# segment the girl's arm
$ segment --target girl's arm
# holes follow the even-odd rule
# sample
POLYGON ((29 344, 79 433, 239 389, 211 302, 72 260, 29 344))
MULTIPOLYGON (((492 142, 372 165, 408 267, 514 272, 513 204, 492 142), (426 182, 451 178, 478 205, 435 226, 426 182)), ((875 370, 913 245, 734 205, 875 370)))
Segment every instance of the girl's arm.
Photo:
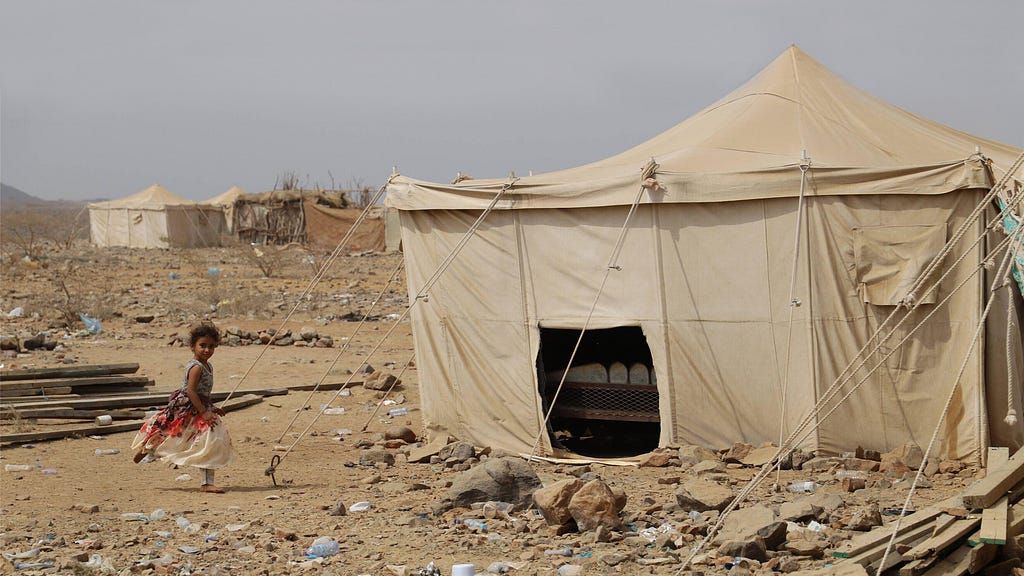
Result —
POLYGON ((215 419, 215 413, 207 408, 200 398, 198 391, 198 387, 202 373, 202 366, 196 365, 189 369, 188 375, 187 394, 193 406, 193 408, 200 417, 205 420, 212 423, 215 419))

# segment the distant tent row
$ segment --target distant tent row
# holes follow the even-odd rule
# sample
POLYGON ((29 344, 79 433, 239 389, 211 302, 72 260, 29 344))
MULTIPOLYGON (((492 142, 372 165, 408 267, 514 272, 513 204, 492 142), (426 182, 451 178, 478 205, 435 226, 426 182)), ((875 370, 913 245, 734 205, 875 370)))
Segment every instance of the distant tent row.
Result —
MULTIPOLYGON (((156 183, 140 192, 117 200, 89 204, 91 241, 98 247, 165 248, 184 248, 218 246, 223 245, 226 238, 233 237, 242 243, 264 245, 305 244, 317 249, 333 249, 347 233, 361 213, 361 209, 349 208, 342 195, 319 191, 276 191, 250 194, 236 186, 209 200, 196 202, 175 195, 156 183)), ((392 243, 386 241, 384 208, 373 208, 347 244, 349 249, 381 251, 398 249, 398 234, 393 234, 392 243)))

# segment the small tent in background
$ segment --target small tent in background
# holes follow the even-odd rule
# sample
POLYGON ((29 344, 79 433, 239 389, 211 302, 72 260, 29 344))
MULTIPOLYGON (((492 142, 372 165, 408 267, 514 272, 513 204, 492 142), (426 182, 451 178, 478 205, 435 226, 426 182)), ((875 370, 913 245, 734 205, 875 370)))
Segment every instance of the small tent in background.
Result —
MULTIPOLYGON (((987 445, 1022 446, 1022 419, 1003 418, 1011 408, 1020 413, 1021 338, 1007 338, 1008 297, 1020 303, 1020 293, 989 293, 984 264, 1003 235, 986 244, 985 218, 976 219, 980 200, 1015 167, 1020 149, 966 134, 899 109, 848 84, 794 46, 740 88, 667 131, 616 156, 579 167, 518 178, 431 183, 397 175, 387 184, 388 205, 399 210, 406 264, 425 427, 431 435, 453 435, 475 444, 529 453, 537 441, 540 453, 553 454, 557 438, 544 424, 549 408, 563 422, 585 421, 577 437, 629 420, 652 437, 649 448, 693 443, 722 449, 739 440, 757 444, 790 435, 807 416, 816 423, 799 445, 830 454, 862 448, 886 452, 911 441, 923 448, 941 421, 940 457, 983 460, 987 445), (844 376, 863 349, 873 354, 828 413, 815 407, 844 376), (941 264, 937 295, 906 291, 933 259, 941 264), (908 320, 880 349, 872 335, 892 313, 908 310, 908 320), (580 333, 587 331, 561 396, 553 397, 580 333), (974 336, 990 297, 996 304, 978 347, 974 336), (969 223, 969 236, 955 244, 954 231, 969 223), (943 418, 944 402, 951 396, 953 409, 943 418), (465 246, 453 261, 448 254, 465 246)), ((1017 171, 1007 196, 1024 186, 1024 175, 1017 171)), ((625 444, 632 434, 625 430, 616 440, 625 444)))
POLYGON ((223 193, 215 197, 202 202, 202 204, 220 207, 222 211, 223 229, 227 234, 233 234, 234 210, 235 201, 246 193, 243 189, 237 186, 233 186, 223 193))
POLYGON ((219 245, 223 222, 220 208, 202 204, 177 196, 157 183, 142 191, 120 199, 89 204, 91 241, 98 247, 166 248, 173 247, 202 247, 219 245))

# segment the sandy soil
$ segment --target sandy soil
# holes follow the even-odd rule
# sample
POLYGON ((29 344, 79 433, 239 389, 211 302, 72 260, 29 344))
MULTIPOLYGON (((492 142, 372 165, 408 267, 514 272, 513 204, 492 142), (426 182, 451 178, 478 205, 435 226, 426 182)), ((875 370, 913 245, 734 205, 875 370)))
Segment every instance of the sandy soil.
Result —
MULTIPOLYGON (((38 558, 0 562, 0 573, 11 572, 15 563, 54 560, 57 567, 42 572, 65 574, 117 573, 274 574, 312 570, 327 574, 392 574, 385 565, 404 565, 417 570, 432 561, 447 575, 453 563, 472 562, 480 572, 495 560, 515 564, 514 574, 553 574, 562 563, 582 564, 584 574, 675 574, 689 550, 663 551, 631 537, 603 544, 578 533, 554 536, 534 513, 518 513, 513 520, 490 520, 487 532, 476 532, 453 522, 464 510, 435 517, 430 504, 442 497, 456 474, 440 465, 399 463, 389 468, 360 467, 358 443, 377 442, 388 425, 403 424, 422 433, 415 367, 404 373, 402 395, 410 415, 394 421, 374 412, 381 394, 355 386, 346 398, 331 392, 292 392, 225 416, 238 457, 216 476, 226 495, 199 494, 197 470, 132 464, 129 447, 133 433, 10 446, 0 450, 0 464, 35 464, 57 472, 0 472, 0 553, 17 553, 40 547, 38 558), (306 566, 302 552, 317 536, 329 535, 341 542, 340 554, 306 566), (277 488, 264 473, 278 444, 291 444, 308 425, 310 429, 277 469, 277 488), (339 503, 347 505, 368 500, 373 508, 339 517, 328 514, 339 503), (166 510, 166 517, 149 523, 123 519, 122 514, 166 510), (99 554, 108 567, 92 570, 74 559, 99 554), (174 517, 180 515, 202 528, 194 534, 179 529, 174 517), (345 407, 345 414, 317 416, 321 404, 345 407), (170 565, 141 567, 137 564, 170 555, 170 565), (575 557, 545 555, 544 550, 573 548, 575 557), (97 448, 119 448, 120 455, 97 456, 97 448), (644 565, 642 561, 669 557, 666 564, 644 565), (339 428, 355 431, 339 437, 339 428)), ((24 317, 4 320, 2 333, 29 336, 58 320, 62 295, 55 287, 55 270, 66 270, 75 296, 102 312, 102 335, 80 335, 81 326, 51 330, 63 349, 3 357, 4 368, 136 362, 162 391, 177 387, 190 350, 167 342, 198 316, 210 316, 222 327, 277 328, 313 274, 306 252, 291 251, 275 278, 265 279, 245 257, 230 249, 179 251, 97 251, 83 248, 36 268, 5 261, 0 308, 25 307, 24 317), (156 315, 151 323, 136 322, 139 315, 156 315), (210 266, 220 269, 217 279, 209 275, 210 266)), ((336 318, 368 309, 401 259, 396 254, 343 257, 298 309, 288 328, 310 326, 334 338, 335 348, 224 346, 213 357, 218 392, 236 387, 249 369, 241 390, 349 379, 392 324, 385 315, 402 313, 407 299, 402 281, 386 291, 379 321, 367 323, 344 354, 338 354, 358 324, 336 318)), ((686 511, 676 509, 672 478, 688 477, 680 468, 628 468, 594 465, 593 470, 629 494, 624 516, 634 529, 687 523, 686 511)), ((412 355, 411 326, 405 322, 368 362, 375 367, 397 374, 412 355)), ((960 490, 974 472, 936 475, 916 500, 918 507, 960 490)), ((902 505, 907 482, 843 497, 852 505, 873 502, 884 508, 902 505)), ((840 493, 838 482, 829 474, 786 471, 781 481, 818 480, 821 492, 840 493)), ((534 467, 545 483, 570 477, 571 467, 539 463, 534 467)), ((43 420, 2 426, 3 432, 45 430, 66 423, 43 420)), ((777 504, 797 496, 764 488, 757 491, 757 502, 777 504)), ((727 480, 737 490, 755 473, 753 469, 732 467, 727 480)), ((701 570, 724 572, 722 561, 711 556, 701 570)), ((803 567, 822 566, 823 560, 800 560, 803 567)), ((836 529, 831 538, 837 543, 850 534, 836 529)))

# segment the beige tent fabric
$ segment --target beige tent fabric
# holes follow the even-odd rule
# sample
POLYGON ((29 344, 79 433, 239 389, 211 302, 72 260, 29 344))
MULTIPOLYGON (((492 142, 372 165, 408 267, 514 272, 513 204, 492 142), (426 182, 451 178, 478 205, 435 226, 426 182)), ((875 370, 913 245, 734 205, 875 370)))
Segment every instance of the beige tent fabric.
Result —
POLYGON ((223 229, 229 234, 233 233, 235 205, 235 201, 248 193, 236 185, 219 195, 205 201, 201 203, 203 204, 220 207, 222 211, 223 229))
MULTIPOLYGON (((412 314, 425 424, 430 433, 449 433, 474 443, 528 453, 539 435, 542 454, 551 452, 543 421, 536 364, 541 328, 583 329, 604 275, 610 254, 640 186, 640 167, 653 155, 660 190, 644 190, 617 259, 587 329, 639 326, 651 352, 659 397, 662 445, 693 443, 720 448, 736 442, 778 441, 780 424, 788 436, 854 358, 924 266, 931 261, 995 180, 986 162, 1007 168, 1020 150, 958 132, 900 110, 846 84, 794 47, 740 89, 665 133, 625 153, 583 167, 518 179, 412 314), (799 300, 789 341, 790 289, 803 149, 810 156, 795 295, 799 300)), ((993 435, 1014 448, 1022 443, 1022 425, 990 425, 989 406, 1007 405, 992 365, 1006 362, 1005 340, 966 357, 988 293, 981 274, 969 276, 986 255, 985 246, 969 249, 969 242, 984 230, 980 223, 943 261, 947 266, 962 254, 965 262, 943 280, 936 294, 916 294, 922 305, 843 390, 864 381, 856 392, 800 442, 803 447, 833 453, 862 448, 887 451, 911 441, 925 447, 965 356, 968 363, 937 449, 944 458, 976 459, 993 435), (900 348, 896 343, 933 310, 939 310, 900 348), (939 309, 938 305, 962 281, 964 285, 939 309)), ((400 213, 410 295, 415 297, 507 180, 470 180, 443 186, 396 176, 388 186, 388 203, 400 213)), ((1011 351, 1013 363, 1021 363, 1019 339, 1011 351)), ((1005 321, 1005 305, 988 323, 1005 321)))
MULTIPOLYGON (((800 172, 796 168, 805 150, 814 167, 814 195, 889 194, 940 194, 967 188, 988 188, 993 182, 974 153, 976 149, 1006 169, 1020 151, 1012 147, 964 133, 904 111, 853 87, 793 46, 743 86, 673 128, 621 154, 577 168, 519 178, 512 193, 498 208, 561 208, 631 204, 636 193, 641 168, 652 157, 660 165, 656 177, 664 192, 644 196, 642 203, 728 201, 798 195, 800 172)), ((388 188, 388 204, 403 210, 436 209, 483 209, 509 179, 466 180, 454 185, 435 184, 397 176, 388 188)))
POLYGON ((157 183, 140 192, 117 200, 89 204, 91 240, 97 247, 119 246, 137 248, 201 247, 219 245, 224 223, 220 208, 202 205, 174 194, 157 183))

